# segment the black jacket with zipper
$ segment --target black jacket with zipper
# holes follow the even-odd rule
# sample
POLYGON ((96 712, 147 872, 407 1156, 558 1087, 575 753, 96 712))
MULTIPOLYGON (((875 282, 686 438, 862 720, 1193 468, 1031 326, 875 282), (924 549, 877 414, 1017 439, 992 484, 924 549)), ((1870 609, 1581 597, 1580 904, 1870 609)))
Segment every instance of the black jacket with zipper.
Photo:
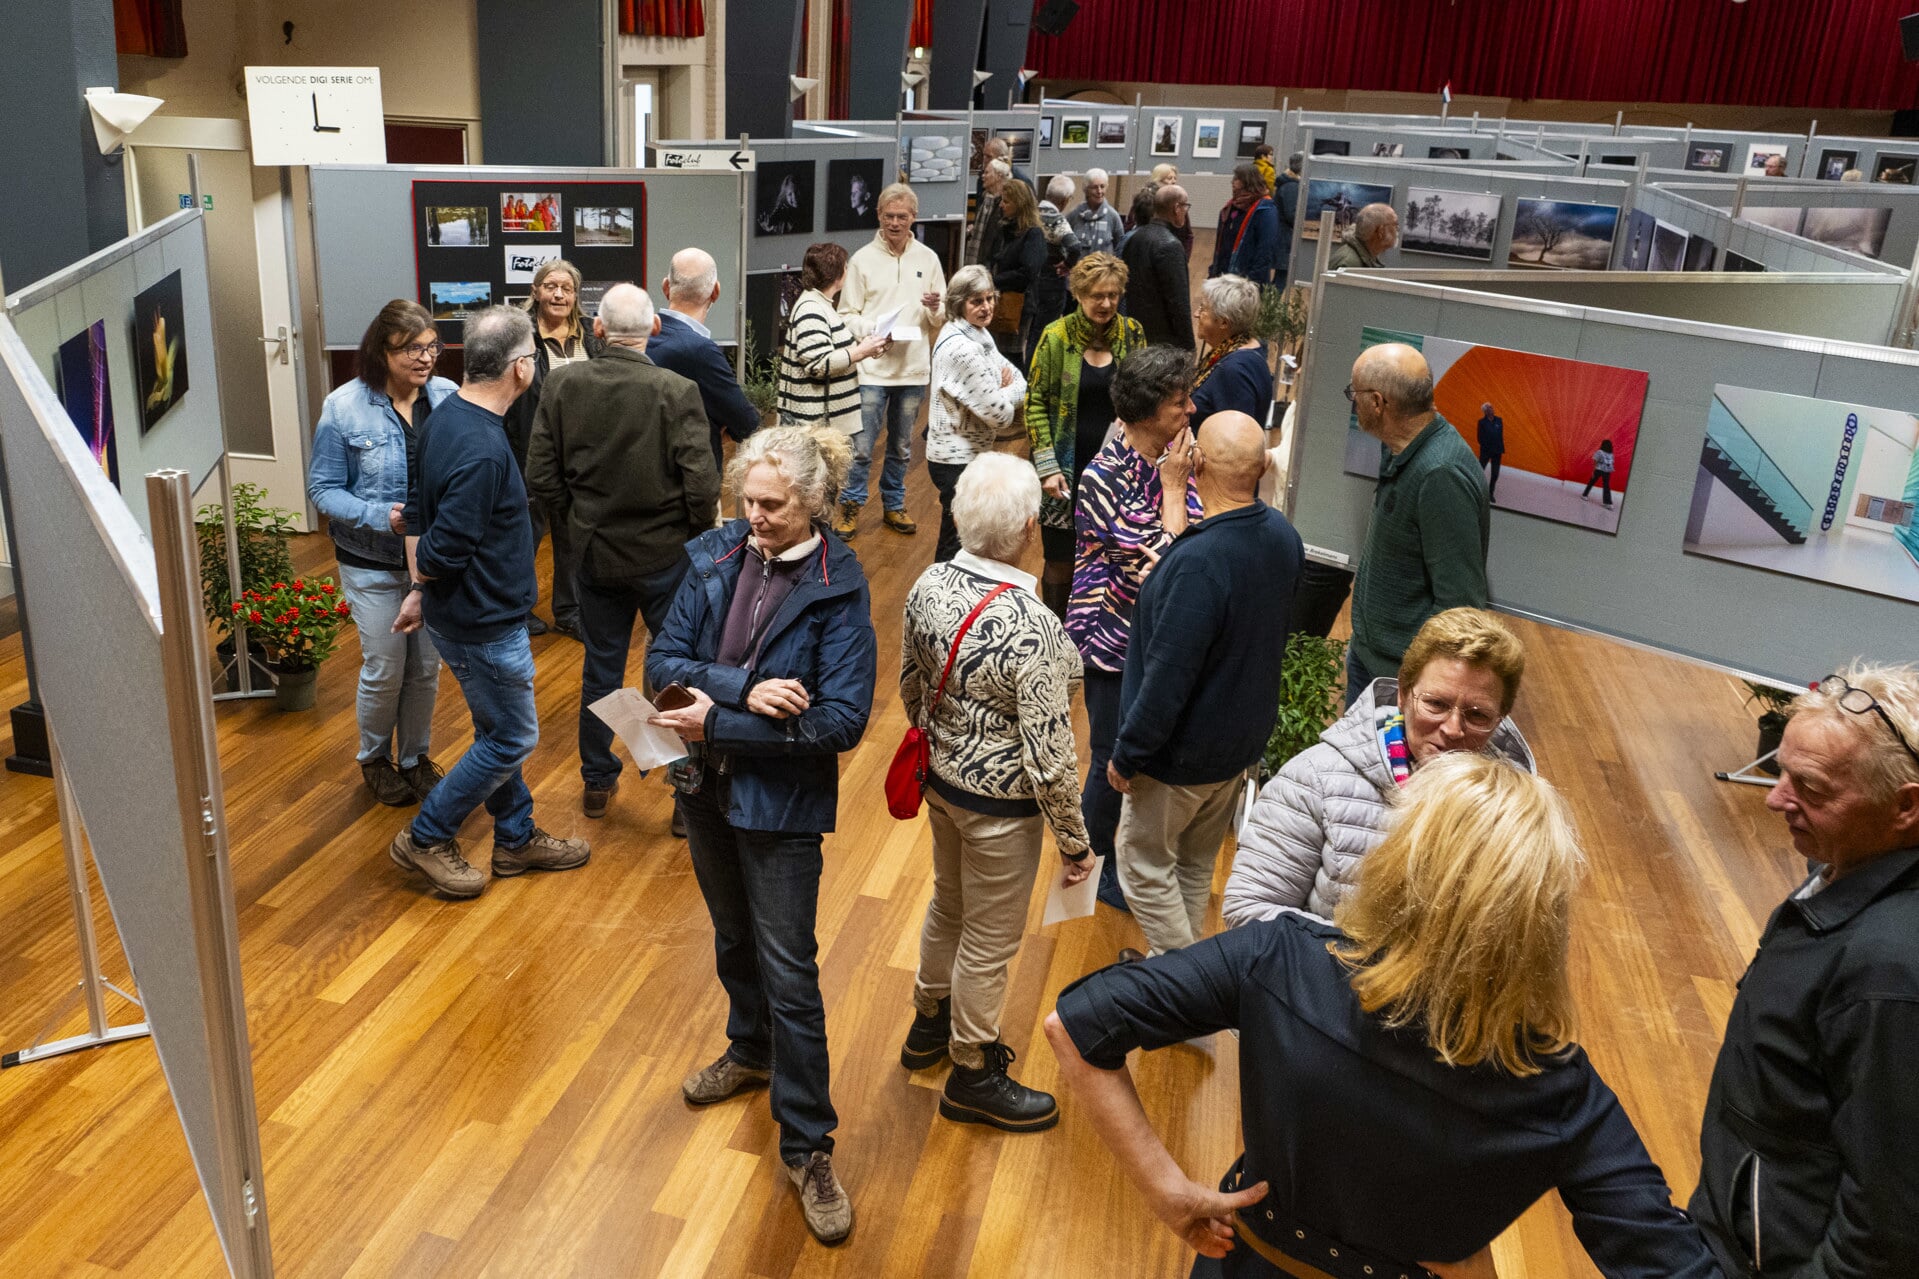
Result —
POLYGON ((1688 1207, 1727 1274, 1799 1279, 1908 1279, 1919 1274, 1919 847, 1879 856, 1807 898, 1788 899, 1775 911, 1740 985, 1711 1082, 1701 1135, 1702 1177, 1688 1207))

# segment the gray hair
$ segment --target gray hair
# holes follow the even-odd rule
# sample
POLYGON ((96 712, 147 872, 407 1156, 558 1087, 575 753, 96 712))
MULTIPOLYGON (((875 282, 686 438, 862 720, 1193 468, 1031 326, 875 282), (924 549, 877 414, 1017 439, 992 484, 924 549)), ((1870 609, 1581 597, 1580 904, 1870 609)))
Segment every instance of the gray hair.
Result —
POLYGON ((717 263, 711 255, 696 247, 690 247, 677 252, 670 262, 666 288, 669 302, 705 303, 711 296, 718 281, 717 263))
POLYGON ((952 504, 952 515, 963 547, 974 554, 1004 562, 1016 561, 1024 547, 1029 523, 1039 515, 1042 488, 1032 464, 1008 454, 990 452, 981 454, 968 463, 957 481, 952 504))
POLYGON ((1356 216, 1352 233, 1354 238, 1362 243, 1369 242, 1378 231, 1390 220, 1397 217, 1392 205, 1383 203, 1374 203, 1362 207, 1356 216))
POLYGON ((635 284, 621 283, 609 288, 600 303, 598 314, 607 338, 649 338, 652 334, 656 316, 655 307, 647 291, 635 284))
POLYGON ((815 519, 826 516, 835 504, 853 459, 850 437, 833 427, 782 426, 757 431, 738 446, 727 468, 727 486, 738 495, 748 472, 756 465, 764 464, 772 466, 815 519))
POLYGON ((1070 177, 1060 174, 1050 179, 1046 188, 1046 198, 1058 208, 1063 209, 1071 202, 1076 193, 1075 185, 1070 177))
POLYGON ((1397 416, 1405 417, 1433 411, 1434 378, 1425 360, 1421 359, 1413 367, 1416 371, 1403 371, 1390 361, 1383 361, 1371 374, 1372 386, 1397 416))
POLYGON ((1107 183, 1110 175, 1102 168, 1094 167, 1086 170, 1082 175, 1085 182, 1089 184, 1096 183, 1107 183))
POLYGON ((1261 301, 1260 287, 1240 275, 1226 274, 1206 280, 1202 286, 1202 298, 1206 307, 1227 329, 1230 334, 1249 334, 1258 318, 1261 301))
POLYGON ((504 306, 490 306, 468 316, 464 324, 464 383, 481 384, 497 381, 510 371, 514 356, 524 354, 523 348, 533 342, 534 334, 532 321, 524 310, 504 306))
POLYGON ((990 270, 985 265, 976 264, 963 267, 950 278, 943 300, 943 312, 948 321, 964 321, 963 309, 968 302, 984 294, 991 295, 997 292, 990 270))
POLYGON ((1290 154, 1287 163, 1287 170, 1293 172, 1299 172, 1306 159, 1304 151, 1296 151, 1290 154))
POLYGON ((1004 179, 1010 179, 1012 172, 1011 166, 1005 159, 992 159, 984 167, 985 172, 991 173, 1004 179))
MULTIPOLYGON (((1815 687, 1794 700, 1789 715, 1820 716, 1857 734, 1862 745, 1855 773, 1868 794, 1879 803, 1889 802, 1902 785, 1919 783, 1919 763, 1904 749, 1875 713, 1853 713, 1840 705, 1841 694, 1823 692, 1815 687)), ((1919 666, 1878 664, 1856 659, 1837 672, 1848 684, 1869 694, 1915 748, 1919 748, 1919 666)))

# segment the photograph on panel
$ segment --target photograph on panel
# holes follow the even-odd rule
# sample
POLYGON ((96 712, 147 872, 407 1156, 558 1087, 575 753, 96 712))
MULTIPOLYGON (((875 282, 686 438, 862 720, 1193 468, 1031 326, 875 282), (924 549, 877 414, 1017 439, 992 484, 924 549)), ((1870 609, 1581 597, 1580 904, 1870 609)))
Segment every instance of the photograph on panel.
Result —
POLYGON ((57 356, 58 392, 62 405, 103 474, 118 488, 119 476, 110 388, 105 321, 98 321, 60 345, 57 356))
POLYGON ((1315 242, 1319 237, 1320 220, 1323 212, 1330 209, 1335 214, 1334 233, 1336 238, 1343 237, 1351 228, 1360 209, 1372 203, 1391 204, 1394 189, 1390 185, 1313 179, 1308 184, 1305 214, 1306 221, 1301 228, 1302 239, 1315 242))
POLYGON ((959 135, 921 134, 912 137, 909 143, 907 180, 914 184, 955 182, 963 177, 962 165, 965 158, 965 143, 959 135))
POLYGON ((1651 262, 1648 269, 1654 271, 1680 271, 1683 265, 1687 234, 1681 227, 1655 219, 1651 251, 1651 262))
POLYGON ((1705 272, 1714 270, 1717 247, 1710 238, 1701 234, 1688 234, 1681 270, 1692 272, 1705 272))
POLYGON ((1057 117, 1050 115, 1042 115, 1039 120, 1036 141, 1036 145, 1041 149, 1054 147, 1057 117))
POLYGON ((1002 129, 994 131, 994 136, 1006 142, 1009 150, 1009 163, 1023 167, 1030 166, 1032 162, 1035 134, 1033 129, 1002 129))
POLYGON ((828 161, 825 229, 829 232, 844 231, 877 230, 879 226, 877 201, 884 184, 884 161, 877 159, 837 159, 828 161))
POLYGON ((189 364, 184 321, 184 308, 181 273, 176 270, 137 295, 134 302, 134 347, 139 388, 142 435, 151 430, 180 400, 189 389, 189 364))
POLYGON ((492 305, 492 285, 486 281, 463 282, 434 282, 429 284, 429 307, 435 320, 463 321, 472 313, 492 305))
POLYGON ((504 192, 501 196, 501 228, 503 233, 534 233, 557 234, 563 232, 561 195, 556 192, 504 192))
POLYGON ((1510 266, 1567 270, 1604 270, 1608 266, 1619 214, 1619 206, 1600 204, 1522 198, 1517 201, 1514 229, 1508 260, 1510 266))
POLYGON ((1743 172, 1749 176, 1788 177, 1788 144, 1781 141, 1769 141, 1748 144, 1743 172))
POLYGON ((635 243, 635 208, 628 206, 589 206, 575 205, 573 212, 575 247, 631 247, 635 243))
POLYGON ((1183 125, 1183 117, 1176 115, 1159 115, 1154 117, 1151 135, 1151 155, 1158 157, 1176 157, 1180 154, 1183 125))
POLYGON ((1126 146, 1128 141, 1128 128, 1131 117, 1126 115, 1103 115, 1099 115, 1096 139, 1096 146, 1100 148, 1121 148, 1126 146))
POLYGON ((756 194, 755 233, 760 236, 811 234, 814 227, 815 190, 815 162, 805 161, 761 162, 756 171, 755 190, 756 194))
POLYGON ((1857 165, 1857 150, 1826 149, 1821 152, 1819 164, 1815 175, 1819 180, 1836 181, 1844 180, 1846 173, 1853 170, 1857 165))
POLYGON ((433 247, 487 247, 489 243, 489 209, 476 206, 429 206, 424 211, 426 243, 433 247))
POLYGON ((1428 158, 1438 160, 1465 160, 1470 158, 1470 149, 1465 147, 1443 146, 1429 146, 1428 151, 1428 158))
POLYGON ((1091 116, 1063 116, 1061 120, 1059 146, 1063 149, 1083 149, 1091 146, 1092 120, 1091 116))
POLYGON ((1628 271, 1646 271, 1651 269, 1654 238, 1657 220, 1649 213, 1636 209, 1629 214, 1627 222, 1625 246, 1621 261, 1621 269, 1628 271))
POLYGON ((1490 261, 1502 206, 1501 195, 1409 187, 1399 243, 1402 250, 1490 261))
POLYGON ((1913 185, 1915 181, 1915 169, 1919 167, 1919 156, 1881 153, 1874 162, 1875 174, 1873 180, 1879 183, 1903 185, 1913 185))
POLYGON ((1372 145, 1372 156, 1383 158, 1393 158, 1404 157, 1404 142, 1377 142, 1372 145))
MULTIPOLYGON (((1442 338, 1370 328, 1362 330, 1362 345, 1401 342, 1422 351, 1434 376, 1434 408, 1458 432, 1479 460, 1493 507, 1615 535, 1621 517, 1649 382, 1646 372, 1442 338)), ((1380 473, 1382 444, 1361 431, 1356 413, 1349 415, 1345 470, 1374 479, 1380 473)))
POLYGON ((1721 143, 1694 143, 1689 148, 1683 165, 1687 170, 1706 172, 1728 172, 1731 162, 1731 144, 1721 143))
POLYGON ((1336 139, 1317 139, 1313 140, 1311 153, 1316 156, 1333 156, 1338 157, 1350 155, 1350 149, 1351 145, 1349 141, 1336 139))
POLYGON ((1919 420, 1911 412, 1717 384, 1709 409, 1684 539, 1688 552, 1919 603, 1919 530, 1913 519, 1919 502, 1919 420))
POLYGON ((1219 118, 1200 118, 1195 121, 1194 142, 1193 154, 1195 158, 1220 158, 1223 148, 1224 120, 1219 118))
POLYGON ((1242 120, 1239 125, 1238 137, 1237 158, 1248 159, 1253 157, 1261 146, 1266 142, 1267 124, 1262 120, 1242 120))

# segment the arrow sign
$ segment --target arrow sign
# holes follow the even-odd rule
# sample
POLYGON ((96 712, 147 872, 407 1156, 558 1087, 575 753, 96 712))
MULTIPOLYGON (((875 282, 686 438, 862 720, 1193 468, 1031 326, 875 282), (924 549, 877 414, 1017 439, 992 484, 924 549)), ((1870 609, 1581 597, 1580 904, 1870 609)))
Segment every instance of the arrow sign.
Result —
POLYGON ((655 148, 656 167, 682 171, 708 171, 751 172, 756 170, 756 153, 749 150, 709 149, 679 150, 655 148))

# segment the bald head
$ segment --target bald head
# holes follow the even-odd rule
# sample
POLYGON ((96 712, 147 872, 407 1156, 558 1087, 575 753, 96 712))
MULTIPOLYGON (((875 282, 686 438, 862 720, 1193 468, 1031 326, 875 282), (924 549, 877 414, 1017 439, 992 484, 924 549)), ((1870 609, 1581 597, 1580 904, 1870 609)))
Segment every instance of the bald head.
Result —
POLYGON ((1390 343, 1373 346, 1362 352, 1352 368, 1353 405, 1361 428, 1398 453, 1430 420, 1433 413, 1433 378, 1428 364, 1421 352, 1406 344, 1390 343))
POLYGON ((596 319, 602 337, 643 348, 646 340, 656 331, 657 323, 654 306, 646 291, 631 283, 620 283, 608 289, 602 299, 596 319))
POLYGON ((1239 411, 1223 411, 1211 415, 1200 424, 1196 439, 1203 462, 1205 489, 1216 489, 1232 501, 1243 503, 1253 500, 1266 465, 1264 429, 1254 417, 1239 411))
POLYGON ((670 305, 703 305, 715 300, 718 283, 717 264, 711 255, 698 247, 688 247, 681 250, 672 257, 663 290, 666 294, 670 305))

